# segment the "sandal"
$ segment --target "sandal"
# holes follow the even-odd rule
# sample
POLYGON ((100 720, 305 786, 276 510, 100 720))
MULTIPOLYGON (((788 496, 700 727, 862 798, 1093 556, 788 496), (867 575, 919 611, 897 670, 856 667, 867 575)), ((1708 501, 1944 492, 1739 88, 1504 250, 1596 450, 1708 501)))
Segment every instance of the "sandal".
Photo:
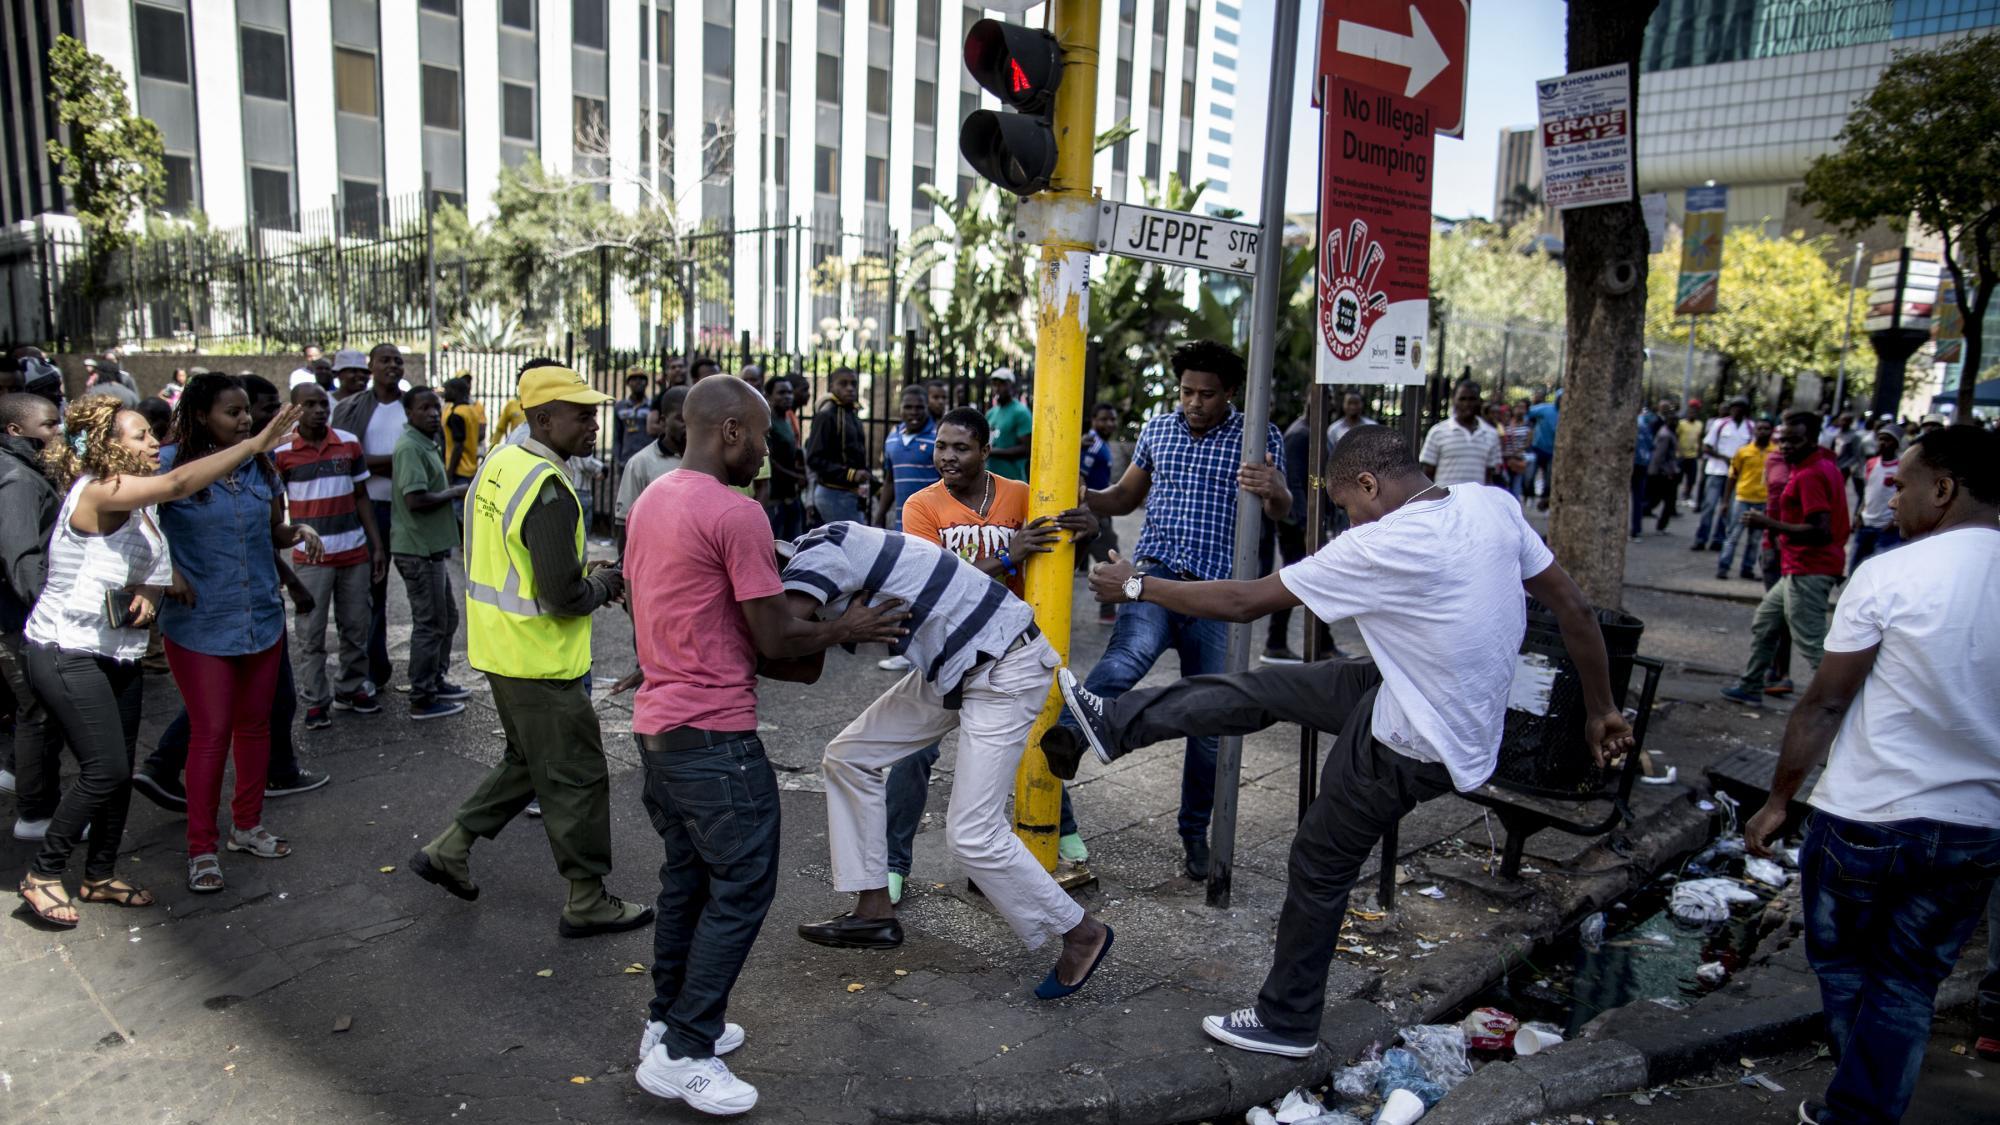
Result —
POLYGON ((244 852, 260 858, 283 858, 291 853, 289 842, 271 833, 261 824, 247 831, 232 829, 226 842, 227 849, 234 852, 244 852))
POLYGON ((44 923, 64 929, 73 929, 78 925, 79 915, 74 900, 68 895, 60 877, 43 878, 28 873, 17 888, 26 906, 44 923), (73 916, 67 919, 56 916, 54 912, 67 909, 73 916), (37 895, 46 902, 47 906, 37 905, 37 895))
POLYGON ((109 904, 129 908, 149 907, 155 904, 155 899, 148 890, 136 886, 116 877, 99 880, 86 880, 82 883, 78 897, 85 902, 109 904))
POLYGON ((213 852, 189 858, 187 885, 190 891, 203 894, 220 892, 225 888, 224 876, 217 857, 213 852))

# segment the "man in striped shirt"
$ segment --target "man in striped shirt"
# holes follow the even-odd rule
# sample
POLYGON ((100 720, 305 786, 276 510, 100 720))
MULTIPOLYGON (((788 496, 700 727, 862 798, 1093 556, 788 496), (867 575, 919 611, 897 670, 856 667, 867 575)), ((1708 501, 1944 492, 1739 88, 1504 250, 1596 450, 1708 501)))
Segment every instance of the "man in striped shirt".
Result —
POLYGON ((1498 430, 1481 418, 1481 391, 1478 384, 1468 379, 1459 382, 1453 393, 1453 417, 1434 425, 1426 437, 1418 458, 1423 470, 1438 485, 1497 483, 1502 464, 1501 438, 1498 430))
POLYGON ((1061 659, 1036 628, 1031 608, 980 568, 929 540, 841 521, 806 534, 781 574, 785 590, 819 602, 826 616, 840 613, 856 600, 899 599, 908 606, 907 632, 889 647, 909 659, 912 669, 829 743, 822 762, 828 803, 828 834, 836 889, 858 894, 851 913, 798 927, 801 938, 820 944, 851 948, 895 948, 904 936, 889 897, 886 845, 886 787, 890 767, 956 728, 959 732, 956 771, 947 822, 947 846, 1014 931, 1032 949, 1054 934, 1062 937, 1062 956, 1035 993, 1046 1000, 1070 994, 1083 984, 1110 946, 1113 933, 1068 896, 1011 831, 1006 808, 1031 727, 1046 700, 1061 659))
POLYGON ((387 575, 387 545, 368 502, 364 482, 370 477, 361 445, 354 434, 329 427, 330 400, 315 382, 293 387, 290 400, 303 409, 296 436, 273 453, 273 460, 285 487, 290 519, 318 531, 324 548, 324 559, 315 565, 297 551, 292 561, 295 572, 312 596, 312 609, 296 623, 303 657, 298 673, 301 694, 306 705, 305 728, 320 729, 331 725, 329 706, 371 715, 381 708, 366 679, 371 579, 387 575), (338 627, 338 675, 330 688, 326 668, 326 628, 330 611, 338 627))

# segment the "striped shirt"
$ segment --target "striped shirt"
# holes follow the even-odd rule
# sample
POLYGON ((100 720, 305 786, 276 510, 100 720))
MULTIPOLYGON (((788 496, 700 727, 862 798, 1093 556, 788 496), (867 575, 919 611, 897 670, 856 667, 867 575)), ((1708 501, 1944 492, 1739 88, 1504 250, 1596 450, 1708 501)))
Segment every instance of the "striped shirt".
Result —
MULTIPOLYGON (((1160 563, 1176 574, 1189 574, 1200 580, 1229 579, 1233 569, 1238 470, 1242 459, 1244 416, 1232 406, 1225 421, 1196 437, 1179 410, 1150 419, 1142 429, 1133 454, 1133 464, 1152 477, 1145 501, 1145 519, 1131 557, 1160 563)), ((1282 435, 1275 425, 1267 423, 1266 448, 1279 475, 1286 471, 1282 435)))
POLYGON ((35 644, 131 662, 144 657, 150 639, 147 628, 113 628, 107 617, 106 594, 142 585, 165 587, 173 580, 168 546, 151 506, 128 513, 124 523, 109 535, 85 535, 75 530, 71 523, 78 496, 92 478, 86 475, 79 478, 67 494, 51 537, 46 583, 25 627, 26 637, 35 644))
POLYGON ((1451 418, 1431 427, 1419 456, 1420 463, 1434 466, 1433 479, 1439 485, 1488 483, 1488 469, 1498 469, 1501 464, 1501 445, 1499 432, 1483 421, 1476 421, 1471 431, 1451 418))
POLYGON ((902 599, 909 615, 906 635, 890 646, 891 653, 903 656, 944 695, 955 691, 966 674, 984 659, 999 656, 1034 623, 1031 607, 969 563, 929 541, 852 522, 838 522, 816 529, 797 541, 797 552, 781 573, 784 588, 814 597, 837 615, 858 592, 869 595, 871 601, 891 596, 902 599))
MULTIPOLYGON (((271 456, 284 484, 290 521, 312 527, 321 537, 326 555, 322 565, 338 567, 369 562, 369 548, 355 499, 355 486, 368 479, 369 473, 360 443, 352 433, 329 427, 321 440, 314 444, 301 435, 281 446, 271 456)), ((294 548, 294 566, 307 562, 302 548, 294 548)))

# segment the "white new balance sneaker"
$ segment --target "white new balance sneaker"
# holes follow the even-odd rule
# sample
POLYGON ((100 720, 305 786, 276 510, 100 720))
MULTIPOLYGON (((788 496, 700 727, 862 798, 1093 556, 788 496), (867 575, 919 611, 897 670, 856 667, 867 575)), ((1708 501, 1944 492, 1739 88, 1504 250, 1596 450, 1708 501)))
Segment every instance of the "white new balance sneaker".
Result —
MULTIPOLYGON (((745 1037, 744 1028, 734 1023, 725 1023, 723 1031, 714 1044, 714 1053, 719 1056, 731 1053, 743 1044, 745 1037)), ((667 1025, 660 1021, 650 1021, 646 1024, 642 1037, 638 1058, 643 1063, 654 1047, 661 1043, 667 1025)))
POLYGON ((662 1098, 682 1100, 698 1111, 715 1116, 729 1116, 744 1113, 754 1107, 758 1096, 755 1087, 735 1077, 721 1058, 681 1059, 672 1057, 663 1046, 656 1046, 634 1072, 638 1084, 646 1091, 662 1098))

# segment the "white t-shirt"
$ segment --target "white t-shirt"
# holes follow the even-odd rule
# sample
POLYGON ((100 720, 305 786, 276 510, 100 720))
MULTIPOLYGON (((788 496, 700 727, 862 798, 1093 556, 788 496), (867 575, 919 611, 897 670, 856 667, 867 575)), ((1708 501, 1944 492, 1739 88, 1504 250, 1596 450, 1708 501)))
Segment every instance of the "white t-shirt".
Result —
POLYGON ((2000 822, 2000 648, 1992 636, 1993 623, 2000 620, 2000 527, 1967 526, 1913 540, 1888 556, 1872 556, 1853 572, 1839 601, 1824 645, 1827 653, 1857 652, 1879 644, 1875 664, 1842 722, 1821 777, 1808 801, 1813 807, 1845 819, 1868 822, 1926 819, 1988 828, 2000 822))
POLYGON ((1350 528, 1312 556, 1279 572, 1283 583, 1324 621, 1353 617, 1383 678, 1372 716, 1373 737, 1412 757, 1445 764, 1458 790, 1469 791, 1484 783, 1495 768, 1512 679, 1526 623, 1524 581, 1547 569, 1554 557, 1522 517, 1519 502, 1503 490, 1474 486, 1453 487, 1445 498, 1410 502, 1380 520, 1350 528))
MULTIPOLYGON (((392 457, 397 440, 406 424, 406 413, 402 403, 377 403, 361 439, 365 457, 392 457)), ((371 500, 386 502, 391 501, 393 484, 390 473, 371 473, 366 483, 367 492, 371 500)))
POLYGON ((1489 470, 1500 468, 1502 461, 1499 431, 1481 420, 1470 430, 1451 418, 1433 426, 1426 437, 1419 458, 1420 463, 1435 465, 1434 479, 1439 485, 1486 484, 1489 470))
POLYGON ((1893 520, 1893 514, 1888 504, 1896 489, 1890 482, 1897 471, 1898 461, 1875 458, 1869 461, 1866 467, 1863 499, 1860 513, 1862 525, 1871 528, 1886 528, 1893 520))
POLYGON ((1727 417, 1720 417, 1709 421, 1703 442, 1715 448, 1720 457, 1710 456, 1705 458, 1705 474, 1726 476, 1729 472, 1730 462, 1737 450, 1755 438, 1754 424, 1747 418, 1740 422, 1733 421, 1727 417))

